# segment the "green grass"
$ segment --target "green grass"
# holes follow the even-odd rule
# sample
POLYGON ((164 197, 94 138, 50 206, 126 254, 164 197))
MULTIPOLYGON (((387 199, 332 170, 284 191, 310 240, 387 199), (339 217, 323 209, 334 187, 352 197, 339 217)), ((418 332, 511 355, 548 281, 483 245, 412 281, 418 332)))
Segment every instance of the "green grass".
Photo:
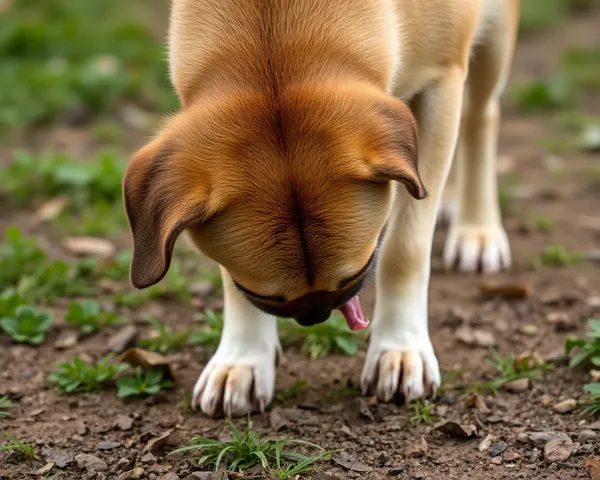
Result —
POLYGON ((109 355, 94 365, 90 365, 76 356, 72 361, 59 364, 59 371, 53 373, 48 377, 49 381, 56 384, 58 388, 68 393, 77 392, 87 392, 96 391, 114 384, 117 375, 129 367, 127 364, 108 364, 112 357, 109 355))
POLYGON ((584 385, 584 390, 589 394, 588 398, 584 399, 582 403, 583 409, 582 407, 581 414, 584 415, 593 416, 597 415, 600 411, 600 383, 592 383, 584 385))
MULTIPOLYGON (((148 2, 107 0, 100 2, 83 2, 79 0, 54 0, 50 3, 36 0, 20 0, 10 4, 0 17, 0 76, 3 80, 3 87, 0 93, 0 129, 4 130, 6 126, 28 126, 58 119, 69 119, 75 116, 86 118, 107 112, 116 112, 123 104, 134 102, 143 107, 162 111, 175 109, 177 102, 169 84, 165 52, 162 43, 162 35, 155 36, 149 27, 138 21, 148 2)), ((162 6, 155 3, 155 9, 162 6)))
POLYGON ((174 331, 166 325, 161 323, 157 320, 152 318, 148 318, 148 322, 153 326, 153 334, 149 337, 140 340, 140 346, 146 349, 164 354, 178 350, 188 343, 191 334, 191 330, 174 331))
POLYGON ((310 391, 312 387, 306 380, 299 379, 288 389, 283 391, 277 392, 274 399, 273 404, 278 405, 285 405, 291 400, 306 392, 310 391))
POLYGON ((591 319, 589 322, 590 331, 586 333, 585 338, 578 338, 568 337, 565 341, 565 350, 568 355, 572 354, 574 350, 578 350, 576 354, 571 356, 569 364, 572 368, 588 361, 595 366, 600 366, 600 320, 596 319, 591 319))
POLYGON ((325 322, 309 327, 302 327, 292 320, 285 319, 280 321, 280 337, 283 344, 292 344, 301 343, 303 352, 314 359, 320 357, 325 356, 332 352, 339 352, 349 356, 357 354, 359 342, 365 337, 359 333, 354 333, 348 329, 346 321, 340 315, 334 315, 325 322))
POLYGON ((487 382, 481 383, 476 383, 466 389, 465 394, 484 392, 497 392, 504 385, 509 382, 520 379, 539 380, 543 379, 545 372, 553 368, 553 366, 543 361, 543 359, 533 355, 524 355, 516 356, 512 353, 506 357, 501 356, 496 350, 490 350, 491 358, 487 362, 493 369, 495 373, 495 378, 487 382))
POLYGON ((425 400, 421 400, 416 402, 411 405, 412 413, 411 417, 409 419, 411 423, 416 424, 424 424, 439 420, 439 417, 434 415, 433 412, 434 406, 429 401, 425 400))
POLYGON ((141 367, 138 366, 135 371, 135 376, 119 378, 117 381, 118 397, 123 398, 134 396, 141 396, 156 395, 163 389, 173 388, 173 381, 164 378, 164 371, 157 369, 152 369, 144 373, 141 367))
POLYGON ((9 416, 10 414, 8 410, 14 407, 14 403, 10 400, 8 396, 4 395, 0 397, 0 418, 3 417, 9 416))
POLYGON ((548 233, 553 231, 555 227, 555 222, 550 218, 545 216, 537 216, 533 219, 533 223, 536 229, 544 233, 548 233))
POLYGON ((34 459, 38 459, 37 455, 34 448, 32 444, 26 444, 20 441, 16 437, 5 431, 0 432, 7 442, 3 445, 0 445, 0 451, 9 451, 20 452, 29 458, 34 459))
POLYGON ((521 32, 526 33, 556 27, 564 23, 571 13, 587 9, 598 4, 597 0, 521 0, 520 21, 519 28, 521 32))
POLYGON ((214 351, 218 347, 223 327, 223 312, 214 312, 213 310, 207 309, 204 313, 207 320, 207 325, 193 331, 189 338, 189 343, 201 345, 206 351, 214 351))
POLYGON ((531 259, 532 266, 536 268, 547 267, 564 267, 575 266, 581 264, 585 258, 584 254, 580 252, 567 250, 563 245, 550 245, 545 247, 539 255, 531 259))
POLYGON ((109 326, 124 324, 125 319, 113 312, 101 311, 99 302, 92 300, 81 301, 73 302, 69 305, 65 320, 66 323, 79 326, 83 333, 88 334, 101 330, 109 326))
POLYGON ((308 472, 315 462, 330 455, 335 452, 327 452, 317 445, 305 441, 292 439, 282 440, 263 440, 258 433, 253 430, 252 422, 249 418, 247 427, 242 433, 229 418, 228 421, 233 439, 227 442, 203 437, 196 437, 192 438, 189 445, 173 451, 169 455, 185 452, 198 451, 202 455, 198 462, 199 466, 211 467, 218 471, 221 466, 232 472, 241 472, 249 469, 260 464, 265 471, 277 479, 285 480, 294 478, 298 475, 308 472), (288 449, 292 446, 315 449, 321 452, 314 456, 310 456, 288 449))

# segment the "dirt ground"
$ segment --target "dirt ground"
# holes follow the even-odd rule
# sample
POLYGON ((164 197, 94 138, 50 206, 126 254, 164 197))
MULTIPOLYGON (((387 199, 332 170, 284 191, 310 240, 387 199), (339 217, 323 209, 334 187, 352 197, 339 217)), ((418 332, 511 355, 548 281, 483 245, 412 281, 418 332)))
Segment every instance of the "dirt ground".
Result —
MULTIPOLYGON (((532 293, 522 300, 484 299, 479 290, 480 278, 443 273, 440 259, 445 229, 440 228, 436 236, 430 296, 430 332, 447 382, 467 385, 489 377, 488 348, 465 345, 457 334, 462 324, 491 334, 502 355, 532 350, 557 360, 557 367, 524 391, 482 395, 487 408, 469 408, 460 393, 447 388, 435 404, 434 413, 442 419, 477 426, 476 438, 458 439, 445 436, 434 428, 435 422, 417 425, 410 422, 411 410, 399 405, 380 405, 356 394, 366 346, 354 357, 332 355, 312 361, 294 349, 285 351, 287 363, 278 367, 277 392, 286 391, 301 379, 311 388, 276 404, 270 412, 252 417, 256 430, 271 438, 291 437, 312 441, 327 449, 344 449, 358 464, 342 466, 330 459, 320 461, 307 479, 424 479, 435 480, 540 479, 565 480, 591 478, 583 463, 586 457, 600 452, 596 439, 581 444, 580 433, 594 421, 575 412, 560 415, 552 406, 564 398, 583 399, 582 385, 590 381, 587 370, 567 368, 562 353, 566 334, 583 336, 587 320, 600 315, 600 269, 592 263, 560 268, 530 269, 530 258, 549 244, 559 244, 568 249, 589 252, 600 249, 599 205, 600 189, 591 187, 586 172, 600 161, 599 154, 571 153, 559 157, 565 169, 560 176, 550 171, 557 162, 539 146, 552 130, 552 117, 547 115, 524 115, 506 107, 502 123, 500 167, 504 174, 515 173, 525 193, 512 200, 510 213, 505 219, 514 258, 514 268, 494 280, 532 285, 532 293), (537 448, 525 439, 527 432, 564 431, 575 443, 574 452, 566 462, 546 460, 542 443, 537 448), (556 227, 548 234, 531 227, 527 220, 542 215, 552 219, 556 227), (493 458, 489 450, 479 451, 478 445, 490 434, 493 446, 506 441, 506 452, 493 458), (557 331, 547 316, 558 311, 572 323, 571 332, 557 331), (414 452, 422 437, 427 445, 426 453, 414 452), (595 227, 587 217, 596 218, 595 227)), ((182 479, 198 470, 195 455, 164 456, 175 446, 182 446, 194 435, 227 436, 228 428, 224 420, 212 420, 187 408, 190 392, 209 355, 199 347, 187 347, 169 356, 177 375, 176 388, 156 397, 122 401, 113 392, 69 395, 57 393, 46 379, 57 363, 81 353, 97 360, 105 354, 107 341, 120 327, 112 327, 86 338, 64 351, 52 346, 65 326, 59 324, 40 348, 12 344, 8 336, 0 335, 0 395, 7 394, 17 403, 10 417, 0 419, 0 428, 34 444, 43 461, 0 457, 0 479, 31 479, 47 461, 62 465, 62 479, 113 479, 137 466, 143 468, 142 478, 182 479), (101 458, 109 468, 98 472, 80 470, 74 457, 84 452, 101 458), (172 430, 171 444, 147 454, 148 440, 172 430), (124 430, 114 425, 124 415, 134 420, 124 430)), ((513 70, 513 82, 554 71, 557 53, 568 43, 600 44, 600 15, 579 17, 566 28, 520 38, 513 70)), ((196 308, 169 302, 153 302, 134 312, 124 311, 132 323, 139 322, 147 311, 171 326, 181 328, 198 324, 193 318, 196 308)), ((27 210, 11 210, 1 216, 0 227, 16 224, 51 247, 57 241, 48 229, 34 225, 27 210)), ((85 131, 69 131, 70 149, 86 150, 90 144, 85 131)), ((50 130, 35 137, 41 148, 52 144, 58 133, 50 130)), ((586 104, 590 114, 600 114, 600 97, 590 97, 586 104)), ((367 311, 372 310, 371 293, 362 296, 367 311)), ((206 301, 218 306, 218 297, 206 301)))

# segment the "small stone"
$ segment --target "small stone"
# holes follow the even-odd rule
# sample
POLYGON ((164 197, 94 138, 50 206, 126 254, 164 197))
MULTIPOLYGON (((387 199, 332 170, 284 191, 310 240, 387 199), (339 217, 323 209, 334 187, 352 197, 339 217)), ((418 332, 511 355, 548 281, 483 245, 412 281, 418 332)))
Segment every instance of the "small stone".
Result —
POLYGON ((565 432, 548 431, 542 432, 529 432, 524 434, 525 438, 535 447, 540 449, 544 447, 549 441, 556 439, 566 440, 566 439, 570 440, 570 438, 565 432))
POLYGON ((187 476, 182 480, 228 480, 227 472, 221 471, 219 472, 195 472, 187 476))
POLYGON ((131 429, 133 425, 134 419, 127 415, 118 415, 116 420, 115 423, 115 427, 123 431, 129 430, 131 429))
POLYGON ((96 456, 89 454, 79 454, 75 456, 75 460, 79 468, 87 470, 90 473, 107 470, 108 466, 104 461, 96 456))
POLYGON ((121 472, 126 470, 130 465, 130 461, 127 457, 123 457, 118 460, 118 461, 116 465, 116 470, 121 472))
POLYGON ((498 457, 493 457, 490 461, 491 464, 496 465, 501 465, 503 460, 501 456, 496 456, 498 457))
POLYGON ((574 411, 577 406, 577 402, 574 398, 570 398, 562 401, 558 403, 553 406, 554 410, 558 412, 559 413, 564 414, 574 411))
POLYGON ((577 324, 571 316, 564 312, 553 311, 549 313, 546 317, 546 321, 553 326, 554 330, 559 332, 563 332, 575 329, 577 326, 577 324))
POLYGON ((115 253, 115 246, 110 242, 101 238, 81 236, 82 237, 71 236, 63 239, 63 246, 72 253, 79 256, 93 256, 101 258, 111 258, 115 253))
POLYGON ((490 450, 490 454, 492 457, 496 457, 500 455, 506 450, 508 446, 506 442, 503 441, 499 441, 492 446, 490 450))
POLYGON ((141 462, 145 464, 151 464, 156 462, 156 457, 150 452, 148 452, 141 457, 141 462))
POLYGON ((509 462, 514 462, 520 459, 521 459, 521 455, 516 452, 510 451, 506 451, 503 456, 504 461, 509 462))
POLYGON ((428 450, 428 446, 426 441, 422 435, 417 443, 409 445, 405 450, 405 455, 409 457, 416 458, 425 456, 428 450))
POLYGON ((480 443, 478 446, 478 451, 483 452, 489 449, 490 448, 493 437, 491 434, 488 434, 480 443))
POLYGON ((42 454, 46 462, 55 464, 59 468, 64 468, 71 464, 74 461, 73 454, 63 449, 57 448, 44 447, 42 450, 42 454))
POLYGON ((117 448, 121 446, 122 445, 118 442, 108 441, 98 442, 97 449, 100 450, 112 450, 117 448))
POLYGON ((443 433, 451 437, 458 438, 471 438, 477 436, 477 428, 473 424, 466 425, 462 425, 452 421, 447 421, 449 422, 444 422, 434 427, 434 429, 443 433))
POLYGON ((61 350, 70 348, 76 345, 78 341, 78 333, 73 331, 68 330, 62 332, 57 339, 53 344, 54 348, 61 350))
POLYGON ((557 439, 551 440, 545 445, 544 450, 544 454, 547 460, 553 462, 563 462, 567 460, 571 455, 573 451, 574 447, 573 443, 569 437, 565 439, 557 439))
POLYGON ((537 463, 539 460, 541 456, 541 452, 536 448, 529 454, 528 458, 528 462, 532 464, 537 463))
POLYGON ((514 380, 507 382, 503 385, 503 389, 504 389, 512 393, 521 393, 529 390, 531 384, 529 378, 522 378, 520 379, 514 380))
POLYGON ((157 480, 179 480, 179 476, 176 474, 172 472, 170 472, 157 478, 157 480))
POLYGON ((552 396, 545 394, 541 397, 541 401, 542 405, 547 406, 551 405, 552 404, 554 400, 552 396))
POLYGON ((578 442, 582 444, 593 441, 597 439, 597 433, 591 430, 585 429, 579 433, 578 438, 578 442))
POLYGON ((356 459, 346 452, 343 451, 338 454, 332 457, 333 462, 342 467, 354 472, 367 473, 372 471, 372 467, 364 464, 356 460, 356 459))
POLYGON ((527 324, 529 325, 522 325, 519 329, 520 332, 525 335, 530 336, 534 336, 539 332, 539 328, 535 325, 527 324))
POLYGON ((55 464, 53 463, 48 463, 43 467, 42 467, 36 471, 36 475, 43 476, 50 472, 53 468, 55 464))
POLYGON ((118 480, 134 480, 139 479, 144 475, 145 471, 142 467, 137 467, 133 469, 123 473, 118 477, 118 480))

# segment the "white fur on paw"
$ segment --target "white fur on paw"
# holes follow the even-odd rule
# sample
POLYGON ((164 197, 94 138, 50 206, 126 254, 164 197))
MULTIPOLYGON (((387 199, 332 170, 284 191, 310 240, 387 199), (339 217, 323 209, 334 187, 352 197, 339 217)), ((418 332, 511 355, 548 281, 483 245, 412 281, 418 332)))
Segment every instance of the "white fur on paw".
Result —
POLYGON ((451 224, 456 217, 458 213, 458 201, 452 197, 453 198, 447 198, 444 196, 442 203, 438 211, 436 222, 440 225, 447 225, 451 224))
POLYGON ((263 352, 240 354, 220 354, 218 350, 206 366, 195 385, 193 393, 192 408, 199 408, 207 415, 211 417, 225 416, 230 417, 240 417, 252 412, 263 412, 274 396, 275 372, 275 355, 263 352))
POLYGON ((441 380, 439 365, 430 341, 427 335, 413 336, 408 334, 399 342, 391 342, 387 340, 378 341, 374 338, 370 344, 362 375, 361 384, 364 394, 376 395, 379 401, 389 402, 402 395, 406 403, 416 399, 434 396, 440 384, 441 380))
POLYGON ((458 271, 475 273, 479 271, 486 274, 498 272, 509 267, 511 263, 510 249, 507 235, 502 225, 465 225, 455 224, 449 229, 444 251, 444 264, 447 270, 457 269, 458 271))

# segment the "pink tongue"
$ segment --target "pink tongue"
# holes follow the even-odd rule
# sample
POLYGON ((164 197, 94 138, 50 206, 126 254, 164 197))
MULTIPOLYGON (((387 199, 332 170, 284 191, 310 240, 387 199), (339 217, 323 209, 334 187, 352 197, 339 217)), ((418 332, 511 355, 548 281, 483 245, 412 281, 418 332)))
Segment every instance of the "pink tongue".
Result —
POLYGON ((361 309, 358 296, 353 296, 349 301, 342 305, 339 309, 344 316, 350 329, 354 331, 361 330, 367 328, 369 324, 368 320, 365 319, 361 309))

